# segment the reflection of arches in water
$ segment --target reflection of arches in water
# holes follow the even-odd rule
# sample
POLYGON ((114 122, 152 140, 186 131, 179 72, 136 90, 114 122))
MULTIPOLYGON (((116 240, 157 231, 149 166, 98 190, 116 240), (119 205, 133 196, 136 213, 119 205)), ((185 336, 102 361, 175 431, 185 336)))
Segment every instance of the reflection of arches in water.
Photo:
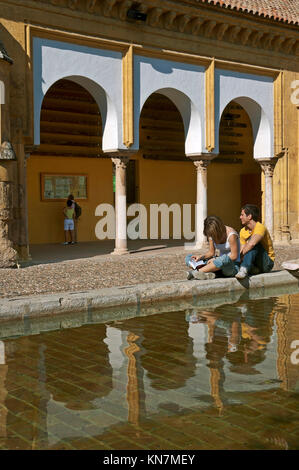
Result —
POLYGON ((223 408, 223 399, 225 375, 223 369, 224 363, 223 359, 228 350, 228 339, 224 332, 226 331, 221 328, 214 328, 215 325, 208 324, 208 335, 210 342, 205 343, 207 365, 210 369, 210 385, 211 395, 214 400, 215 405, 218 409, 220 415, 223 408))
POLYGON ((102 324, 97 325, 85 326, 75 329, 68 329, 45 334, 43 338, 46 348, 44 352, 47 377, 46 385, 54 400, 64 403, 67 408, 75 410, 83 410, 95 408, 94 400, 108 395, 112 389, 112 369, 109 361, 108 348, 104 341, 106 337, 106 326, 102 324))
POLYGON ((143 319, 143 332, 144 338, 142 342, 143 352, 141 359, 141 363, 143 367, 147 372, 147 377, 150 379, 152 387, 159 390, 176 389, 184 386, 186 381, 195 375, 196 365, 196 359, 193 354, 193 342, 188 333, 188 324, 185 320, 184 312, 176 312, 169 315, 163 315, 163 318, 159 315, 150 316, 143 319))

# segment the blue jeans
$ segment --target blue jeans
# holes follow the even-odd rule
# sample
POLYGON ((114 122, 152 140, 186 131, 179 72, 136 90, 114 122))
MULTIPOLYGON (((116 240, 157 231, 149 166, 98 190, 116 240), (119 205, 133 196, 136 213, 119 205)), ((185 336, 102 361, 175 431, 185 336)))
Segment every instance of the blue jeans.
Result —
POLYGON ((264 248, 261 243, 256 244, 250 251, 245 254, 241 263, 241 267, 246 267, 249 273, 251 269, 254 265, 259 268, 260 272, 265 273, 270 272, 274 266, 274 262, 273 262, 264 248))
MULTIPOLYGON (((239 270, 239 263, 236 262, 231 260, 231 259, 228 255, 224 254, 224 255, 214 258, 213 261, 214 265, 222 272, 223 276, 228 277, 232 277, 236 275, 239 270)), ((188 267, 191 267, 189 266, 189 262, 191 259, 192 255, 190 254, 185 257, 185 262, 188 267)))

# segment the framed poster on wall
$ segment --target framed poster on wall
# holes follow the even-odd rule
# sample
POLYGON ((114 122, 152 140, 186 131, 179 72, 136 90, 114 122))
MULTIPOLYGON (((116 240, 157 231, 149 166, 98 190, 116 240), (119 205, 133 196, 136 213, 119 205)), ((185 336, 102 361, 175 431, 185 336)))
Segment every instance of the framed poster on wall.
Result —
POLYGON ((87 180, 87 175, 81 174, 63 174, 41 173, 41 197, 42 201, 58 201, 65 200, 72 193, 76 201, 77 200, 82 199, 86 201, 88 197, 87 180))

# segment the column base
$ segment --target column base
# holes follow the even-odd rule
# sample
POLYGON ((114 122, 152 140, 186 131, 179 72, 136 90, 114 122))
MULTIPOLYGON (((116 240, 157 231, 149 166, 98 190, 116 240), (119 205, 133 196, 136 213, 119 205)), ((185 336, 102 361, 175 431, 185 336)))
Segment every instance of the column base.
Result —
POLYGON ((31 261, 32 259, 32 258, 29 252, 29 248, 28 246, 20 245, 16 247, 18 254, 18 261, 21 262, 31 261))
POLYGON ((208 249, 209 245, 207 241, 205 240, 201 241, 197 241, 194 245, 194 250, 208 249))
POLYGON ((2 246, 0 249, 0 268, 13 268, 17 267, 18 259, 18 255, 16 251, 12 247, 8 246, 4 247, 2 246))
POLYGON ((112 255, 123 255, 130 254, 129 250, 126 248, 115 248, 113 252, 109 253, 112 255))

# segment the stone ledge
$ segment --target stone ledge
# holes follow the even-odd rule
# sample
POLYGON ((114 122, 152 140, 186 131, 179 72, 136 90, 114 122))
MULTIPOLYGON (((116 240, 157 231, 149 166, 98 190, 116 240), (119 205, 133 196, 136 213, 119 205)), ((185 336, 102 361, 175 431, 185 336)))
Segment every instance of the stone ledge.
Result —
MULTIPOLYGON (((283 293, 287 293, 289 288, 296 292, 299 285, 299 280, 286 271, 279 271, 270 273, 253 276, 243 281, 239 281, 234 278, 220 279, 209 281, 171 281, 156 283, 152 283, 121 287, 116 287, 78 292, 70 292, 2 299, 0 301, 0 322, 6 322, 12 320, 26 320, 51 316, 80 313, 85 317, 97 311, 101 316, 101 311, 112 309, 131 312, 129 316, 143 315, 147 311, 158 310, 158 302, 172 303, 186 299, 189 307, 196 305, 206 305, 216 302, 234 302, 246 291, 251 293, 257 290, 266 296, 271 296, 279 295, 279 289, 284 289, 283 293)), ((105 314, 103 318, 109 318, 105 314)))

